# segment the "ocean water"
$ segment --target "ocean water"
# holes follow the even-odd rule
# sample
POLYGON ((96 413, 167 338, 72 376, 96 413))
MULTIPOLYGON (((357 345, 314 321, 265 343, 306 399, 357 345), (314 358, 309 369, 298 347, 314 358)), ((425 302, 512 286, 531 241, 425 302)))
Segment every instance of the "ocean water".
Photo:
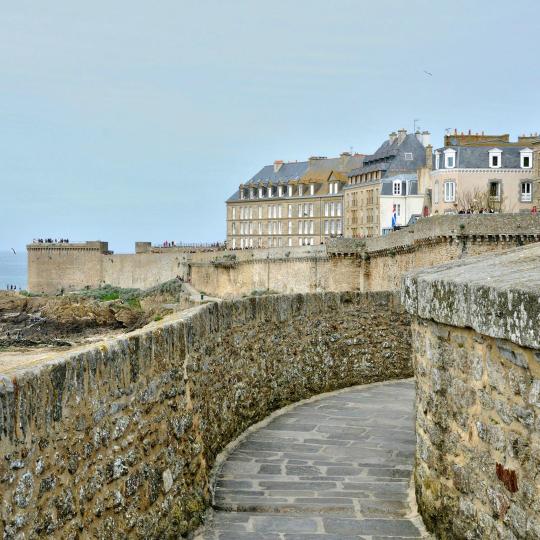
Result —
POLYGON ((0 289, 5 290, 7 285, 16 285, 18 289, 26 289, 27 283, 27 257, 26 250, 18 251, 14 255, 13 251, 0 251, 0 289))

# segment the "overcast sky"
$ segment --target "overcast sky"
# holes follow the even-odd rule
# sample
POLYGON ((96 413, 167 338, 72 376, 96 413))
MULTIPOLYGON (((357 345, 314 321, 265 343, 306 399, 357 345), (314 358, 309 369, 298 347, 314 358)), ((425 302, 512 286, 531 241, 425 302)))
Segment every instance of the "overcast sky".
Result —
POLYGON ((421 128, 431 130, 433 143, 441 146, 445 128, 517 134, 540 130, 539 105, 540 72, 537 65, 540 12, 538 0, 455 0, 451 1, 425 0, 275 0, 269 1, 95 0, 91 2, 18 0, 3 3, 0 12, 0 249, 21 248, 34 237, 45 236, 108 240, 114 251, 131 251, 136 240, 216 241, 225 238, 225 200, 239 184, 276 159, 303 160, 312 155, 334 156, 345 150, 372 153, 390 131, 403 127, 411 130, 416 117, 421 128))

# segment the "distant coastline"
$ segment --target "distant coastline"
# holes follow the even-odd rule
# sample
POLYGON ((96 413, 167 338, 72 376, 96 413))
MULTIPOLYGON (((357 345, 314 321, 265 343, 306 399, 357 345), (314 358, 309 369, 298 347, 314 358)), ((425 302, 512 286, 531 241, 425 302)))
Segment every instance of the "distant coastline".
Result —
POLYGON ((6 290, 7 285, 15 285, 19 289, 26 290, 27 282, 27 255, 24 249, 15 253, 14 255, 13 251, 0 251, 0 290, 6 290))

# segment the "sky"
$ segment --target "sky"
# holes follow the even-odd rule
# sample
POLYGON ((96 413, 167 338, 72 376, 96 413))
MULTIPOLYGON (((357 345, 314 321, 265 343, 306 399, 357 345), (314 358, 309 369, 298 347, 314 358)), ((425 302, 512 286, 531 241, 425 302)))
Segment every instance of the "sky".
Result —
POLYGON ((435 0, 275 0, 269 1, 95 0, 91 2, 18 0, 2 2, 0 15, 0 250, 20 249, 35 237, 66 237, 73 241, 104 239, 115 252, 133 252, 135 241, 217 241, 225 238, 225 200, 263 166, 277 160, 304 160, 313 155, 336 156, 345 150, 372 154, 391 131, 416 125, 431 132, 433 145, 441 147, 445 128, 517 135, 540 131, 540 72, 537 68, 540 3, 536 0, 455 0, 451 2, 435 0))

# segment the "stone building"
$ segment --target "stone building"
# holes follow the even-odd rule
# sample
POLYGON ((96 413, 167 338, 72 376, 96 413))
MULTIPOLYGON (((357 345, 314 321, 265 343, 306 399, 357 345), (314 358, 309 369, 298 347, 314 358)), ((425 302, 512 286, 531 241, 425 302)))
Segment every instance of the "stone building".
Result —
MULTIPOLYGON (((426 156, 431 157, 431 149, 428 132, 408 133, 404 128, 395 133, 391 133, 388 139, 384 141, 374 154, 365 157, 362 166, 352 170, 348 176, 348 183, 344 188, 345 228, 345 237, 367 237, 380 235, 382 231, 388 224, 381 221, 381 191, 384 180, 402 174, 418 174, 426 165, 426 156)), ((393 195, 401 197, 409 194, 403 192, 403 182, 398 179, 392 183, 393 195)), ((417 182, 415 195, 419 194, 417 182)), ((396 199, 395 204, 403 204, 396 199)), ((405 189, 411 184, 405 183, 405 189)))
POLYGON ((275 161, 273 165, 265 166, 247 182, 240 185, 238 190, 226 201, 227 209, 227 246, 233 249, 279 247, 291 247, 324 243, 327 238, 341 235, 343 231, 343 187, 347 184, 348 173, 362 163, 363 155, 359 154, 342 153, 338 158, 312 157, 307 161, 299 162, 275 161))
POLYGON ((508 135, 462 134, 455 133, 444 137, 444 147, 435 150, 433 158, 433 169, 431 175, 431 213, 444 213, 485 208, 503 212, 529 212, 538 197, 534 186, 535 172, 535 150, 538 140, 538 135, 521 136, 513 143, 508 135))

